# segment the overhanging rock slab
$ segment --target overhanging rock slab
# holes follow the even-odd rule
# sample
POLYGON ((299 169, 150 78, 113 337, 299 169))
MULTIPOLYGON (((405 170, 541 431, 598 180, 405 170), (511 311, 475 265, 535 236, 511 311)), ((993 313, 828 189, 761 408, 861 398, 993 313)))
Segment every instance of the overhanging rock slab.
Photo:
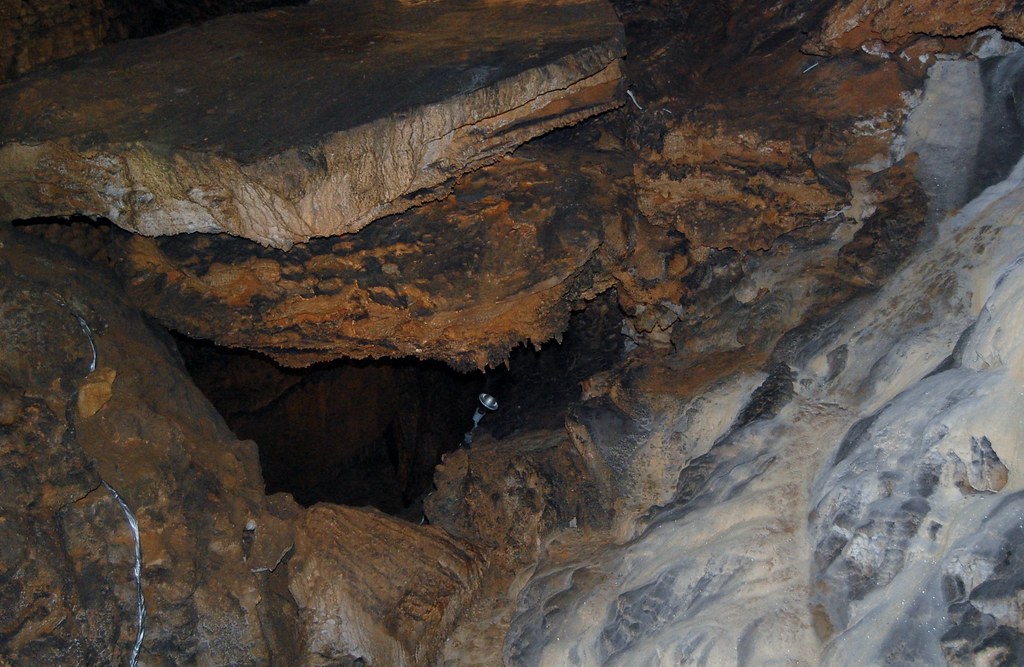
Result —
POLYGON ((492 162, 535 136, 619 105, 624 41, 621 27, 606 0, 539 0, 532 2, 465 0, 412 4, 391 0, 325 0, 304 6, 226 17, 152 38, 124 42, 49 66, 0 88, 0 219, 77 214, 106 217, 129 231, 155 236, 187 232, 228 233, 282 249, 311 238, 355 232, 374 220, 445 195, 456 176, 492 162))
POLYGON ((299 367, 343 357, 412 357, 441 360, 461 371, 498 365, 507 359, 509 351, 524 341, 545 342, 565 330, 571 308, 613 285, 608 268, 617 264, 633 234, 632 167, 620 148, 597 149, 576 136, 552 136, 530 143, 511 157, 462 177, 449 197, 374 223, 359 233, 314 240, 283 251, 223 235, 180 235, 156 238, 117 232, 109 251, 131 297, 148 313, 177 331, 223 345, 258 350, 286 366, 299 367))

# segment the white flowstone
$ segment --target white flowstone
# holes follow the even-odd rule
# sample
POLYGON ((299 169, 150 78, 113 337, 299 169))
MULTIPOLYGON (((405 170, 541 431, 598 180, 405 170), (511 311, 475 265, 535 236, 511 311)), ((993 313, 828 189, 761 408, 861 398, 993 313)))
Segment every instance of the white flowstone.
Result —
POLYGON ((1024 637, 1021 541, 1024 537, 1024 314, 1024 160, 1006 180, 985 190, 955 215, 940 222, 935 233, 879 291, 843 306, 828 324, 777 354, 793 373, 793 396, 773 415, 736 427, 738 385, 748 393, 766 377, 752 373, 731 378, 670 413, 650 418, 636 452, 656 452, 646 473, 640 456, 633 456, 631 479, 662 480, 646 498, 660 504, 638 519, 634 513, 618 530, 619 544, 592 556, 543 560, 525 587, 505 647, 505 662, 516 667, 579 665, 915 665, 1000 663, 1012 654, 995 633, 1001 627, 1005 637, 1024 637), (675 498, 667 498, 664 487, 671 461, 683 467, 675 498))

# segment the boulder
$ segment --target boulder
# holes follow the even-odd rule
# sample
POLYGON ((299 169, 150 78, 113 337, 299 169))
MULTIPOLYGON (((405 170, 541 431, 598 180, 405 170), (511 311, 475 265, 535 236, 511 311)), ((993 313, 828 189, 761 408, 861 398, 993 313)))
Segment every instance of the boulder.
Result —
POLYGON ((433 527, 422 528, 371 510, 322 504, 307 511, 296 526, 296 552, 289 565, 289 589, 298 606, 305 655, 299 665, 311 667, 321 665, 392 665, 396 667, 424 667, 431 665, 466 598, 474 590, 482 572, 480 554, 474 548, 433 527))

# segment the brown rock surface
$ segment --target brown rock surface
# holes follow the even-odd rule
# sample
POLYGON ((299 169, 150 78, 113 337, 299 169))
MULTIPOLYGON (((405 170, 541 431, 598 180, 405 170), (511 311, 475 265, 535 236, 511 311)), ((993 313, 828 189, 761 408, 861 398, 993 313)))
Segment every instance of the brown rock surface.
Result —
POLYGON ((200 20, 232 11, 243 11, 280 4, 297 4, 296 0, 281 2, 274 0, 127 0, 6 0, 0 3, 0 81, 26 73, 39 64, 89 51, 107 43, 130 37, 139 37, 162 32, 182 23, 200 20))
POLYGON ((638 199, 641 208, 650 220, 677 228, 695 247, 766 250, 777 236, 818 219, 822 213, 842 207, 845 193, 830 187, 816 176, 806 146, 795 145, 791 139, 773 139, 761 136, 759 123, 749 123, 747 127, 724 127, 724 123, 686 119, 667 130, 661 150, 646 153, 638 174, 638 199))
POLYGON ((494 161, 530 138, 619 105, 621 26, 604 0, 546 0, 541 3, 404 3, 393 0, 362 2, 324 0, 301 7, 227 17, 158 37, 119 43, 0 87, 0 217, 9 219, 78 213, 106 217, 126 229, 149 235, 225 232, 281 248, 316 237, 353 232, 376 219, 442 196, 455 176, 494 161))
POLYGON ((112 396, 113 392, 113 384, 116 378, 116 370, 109 368, 98 368, 86 377, 79 389, 77 399, 77 409, 80 416, 85 417, 90 417, 94 415, 105 406, 112 396))
MULTIPOLYGON (((804 33, 818 25, 827 4, 795 0, 783 3, 742 2, 730 8, 653 2, 633 7, 624 14, 634 86, 640 106, 626 107, 638 156, 634 166, 638 204, 647 221, 638 223, 626 260, 613 270, 634 337, 667 349, 673 346, 703 347, 701 330, 715 329, 724 310, 738 307, 789 319, 802 316, 775 300, 767 286, 742 295, 739 307, 733 293, 754 264, 786 252, 787 243, 818 245, 851 221, 862 222, 876 200, 892 196, 871 190, 877 182, 869 176, 892 165, 890 148, 909 106, 904 92, 922 83, 919 64, 864 55, 823 60, 800 51, 804 33)), ((730 346, 740 348, 765 331, 762 327, 744 327, 730 346)))
POLYGON ((515 575, 535 563, 545 541, 562 531, 575 534, 589 533, 606 525, 610 513, 609 498, 600 495, 579 452, 574 447, 563 429, 527 431, 499 440, 479 436, 470 447, 449 453, 435 474, 436 489, 425 501, 424 510, 431 523, 478 547, 486 554, 487 566, 475 600, 460 619, 458 627, 449 636, 439 665, 451 666, 500 664, 493 651, 504 639, 515 605, 515 575))
POLYGON ((886 50, 899 49, 922 37, 962 37, 981 30, 997 26, 1007 36, 1018 40, 1024 37, 1024 14, 1019 3, 1011 0, 988 0, 965 2, 954 0, 846 0, 832 5, 823 24, 804 47, 816 53, 828 54, 859 49, 864 45, 871 49, 874 43, 883 42, 886 50))
POLYGON ((585 462, 564 431, 522 433, 503 440, 480 438, 469 448, 463 448, 449 454, 437 468, 435 479, 436 490, 425 500, 425 513, 432 523, 445 529, 448 533, 486 549, 506 568, 527 564, 535 560, 540 541, 555 529, 567 527, 573 519, 578 526, 604 525, 609 511, 589 477, 585 462))
MULTIPOLYGON (((131 291, 152 314, 192 334, 259 348, 295 366, 336 356, 432 356, 464 368, 498 363, 517 341, 556 336, 570 309, 613 283, 630 318, 625 331, 644 346, 613 370, 587 381, 585 402, 570 409, 568 431, 525 431, 504 440, 482 437, 446 459, 427 509, 433 527, 421 528, 368 511, 322 505, 302 514, 287 498, 262 498, 251 447, 230 438, 135 315, 122 319, 113 286, 87 299, 65 288, 86 272, 69 258, 1 252, 0 384, 0 654, 19 664, 123 664, 134 635, 131 542, 118 509, 100 483, 109 480, 139 513, 144 555, 143 585, 154 604, 145 658, 151 664, 404 664, 497 665, 509 623, 507 664, 647 663, 704 649, 712 663, 734 663, 740 645, 749 664, 894 661, 884 650, 933 649, 941 642, 968 663, 1020 646, 1019 587, 1019 480, 1005 444, 1022 442, 1014 400, 1023 359, 1012 335, 1020 294, 1017 183, 985 202, 999 221, 940 232, 950 249, 899 273, 925 227, 927 200, 914 178, 915 160, 894 161, 890 148, 923 62, 848 51, 820 60, 798 50, 829 4, 827 2, 646 3, 665 12, 655 34, 634 35, 635 92, 644 108, 628 108, 637 162, 600 126, 573 150, 557 136, 462 178, 451 197, 378 222, 352 235, 303 243, 285 252, 222 236, 147 239, 120 233, 115 254, 131 291), (935 587, 890 589, 885 612, 866 625, 808 602, 840 596, 870 609, 880 574, 814 578, 837 551, 807 538, 808 530, 832 531, 807 497, 829 467, 871 470, 892 447, 892 434, 925 443, 905 426, 917 411, 921 428, 945 418, 955 435, 978 428, 943 465, 959 492, 933 494, 928 475, 906 475, 907 486, 938 507, 952 496, 1005 509, 1006 541, 976 514, 958 513, 951 524, 999 538, 983 551, 952 539, 941 509, 914 545, 951 547, 958 579, 933 570, 935 587), (974 389, 939 395, 936 385, 982 370, 974 389), (949 411, 964 398, 1002 401, 990 412, 949 411), (618 501, 612 531, 595 530, 612 499, 618 501), (99 363, 92 360, 81 319, 95 329, 99 363), (633 219, 632 174, 648 220, 633 219), (906 390, 929 401, 904 411, 906 390), (560 528, 535 569, 537 547, 560 528), (453 618, 469 605, 467 621, 453 631, 453 618), (509 607, 520 590, 518 622, 509 607), (437 648, 450 632, 452 652, 437 648)), ((895 508, 894 481, 925 460, 909 448, 874 480, 850 482, 849 509, 878 489, 879 507, 895 508)), ((852 540, 847 553, 883 562, 903 549, 884 546, 901 531, 878 513, 868 549, 852 540)), ((836 529, 852 525, 845 510, 836 514, 836 529)), ((852 2, 844 7, 911 7, 852 2)), ((848 48, 864 37, 854 26, 848 48)))
POLYGON ((563 332, 574 304, 611 285, 605 268, 625 251, 633 220, 629 165, 610 137, 607 149, 573 147, 571 137, 554 137, 460 180, 451 197, 378 222, 357 234, 315 240, 283 252, 226 236, 193 235, 154 239, 119 233, 114 254, 130 294, 145 310, 176 330, 225 345, 257 350, 290 367, 342 357, 410 357, 440 359, 461 370, 499 365, 513 347, 528 339, 540 343, 563 332))
POLYGON ((481 572, 480 554, 472 547, 433 527, 422 528, 370 510, 321 504, 307 511, 296 525, 296 551, 289 564, 289 588, 298 605, 306 654, 299 665, 392 665, 396 667, 431 665, 465 598, 476 588, 481 572))
POLYGON ((251 571, 274 567, 291 543, 287 518, 298 509, 287 499, 265 500, 254 445, 236 440, 183 372, 165 335, 159 334, 124 301, 113 278, 50 246, 2 228, 0 234, 0 326, 4 343, 0 348, 0 544, 4 548, 0 568, 0 654, 9 665, 73 665, 126 664, 138 630, 136 585, 132 575, 134 540, 122 510, 104 484, 116 489, 137 518, 142 550, 142 588, 148 613, 142 656, 147 665, 212 664, 258 665, 283 657, 281 647, 263 635, 262 621, 276 616, 265 596, 270 574, 251 571), (251 520, 258 529, 246 538, 246 526, 251 520))
POLYGON ((184 373, 170 340, 124 301, 112 276, 55 247, 0 226, 0 233, 0 424, 0 662, 14 666, 127 664, 138 631, 136 582, 133 575, 135 541, 125 515, 110 489, 116 490, 137 519, 142 553, 141 584, 147 612, 140 660, 146 665, 274 665, 323 664, 318 656, 340 656, 355 650, 374 657, 373 664, 426 665, 481 575, 480 552, 433 527, 419 527, 372 511, 321 505, 304 513, 287 494, 265 497, 255 445, 236 439, 184 373), (348 625, 329 625, 342 617, 348 625))
POLYGON ((102 44, 110 29, 110 17, 106 15, 104 0, 93 0, 86 2, 24 0, 19 2, 0 2, 0 81, 25 72, 40 63, 90 50, 102 44))

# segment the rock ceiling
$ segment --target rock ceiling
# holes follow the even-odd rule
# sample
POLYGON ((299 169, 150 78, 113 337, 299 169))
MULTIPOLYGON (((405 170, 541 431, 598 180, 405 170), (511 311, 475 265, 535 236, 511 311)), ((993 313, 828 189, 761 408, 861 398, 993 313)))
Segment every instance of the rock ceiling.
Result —
POLYGON ((165 35, 118 44, 36 72, 0 89, 0 217, 82 214, 105 217, 137 235, 120 237, 114 254, 134 296, 167 325, 195 337, 260 351, 292 367, 344 357, 411 357, 440 359, 459 369, 482 368, 505 362, 509 350, 526 341, 542 342, 562 334, 573 306, 610 286, 607 267, 619 260, 630 225, 630 170, 621 141, 606 132, 597 145, 562 139, 488 167, 527 139, 622 105, 623 28, 605 1, 532 3, 359 3, 326 1, 261 13, 229 16, 165 35))
POLYGON ((942 20, 928 28, 901 21, 889 4, 795 2, 785 10, 744 3, 725 36, 717 32, 722 8, 689 8, 668 21, 659 2, 624 11, 631 27, 630 94, 624 96, 624 32, 610 6, 596 0, 530 3, 355 3, 327 1, 225 17, 156 37, 125 42, 46 67, 0 88, 0 216, 7 218, 79 214, 107 218, 133 234, 115 234, 110 253, 134 299, 163 323, 192 336, 259 351, 294 367, 344 357, 411 357, 440 359, 459 369, 494 367, 518 344, 558 338, 571 311, 613 285, 636 333, 660 344, 682 345, 681 332, 708 327, 706 305, 693 306, 693 297, 743 253, 766 251, 782 235, 821 239, 846 217, 862 218, 883 199, 903 196, 882 176, 913 90, 937 54, 968 51, 987 15, 1015 36, 1019 17, 997 1, 966 14, 938 1, 929 6, 942 20), (531 138, 625 103, 624 110, 563 134, 533 141, 508 159, 499 159, 531 138), (816 21, 820 24, 796 45, 796 28, 816 21), (900 46, 913 57, 888 57, 900 46))
POLYGON ((522 340, 541 342, 562 334, 572 305, 608 287, 608 268, 623 254, 632 216, 626 178, 629 173, 621 148, 582 150, 563 140, 524 149, 496 166, 483 168, 461 180, 446 199, 373 224, 359 233, 314 240, 283 252, 223 235, 158 237, 118 234, 111 253, 132 294, 150 312, 179 331, 226 345, 259 350, 290 367, 343 357, 412 357, 440 359, 461 370, 499 365, 522 340))
POLYGON ((623 32, 610 7, 601 0, 531 3, 418 3, 323 0, 308 5, 226 17, 156 37, 119 43, 20 79, 0 90, 0 215, 8 219, 77 213, 106 217, 126 229, 150 236, 189 232, 228 233, 282 249, 311 238, 354 232, 376 219, 445 195, 458 175, 494 161, 528 139, 619 105, 623 32))
MULTIPOLYGON (((1024 653, 1022 343, 1019 304, 1024 293, 1022 53, 1018 3, 923 0, 618 2, 615 10, 595 0, 525 2, 387 3, 399 28, 403 11, 432 26, 424 44, 453 77, 415 91, 424 102, 346 124, 332 113, 350 101, 295 72, 342 77, 341 69, 311 67, 339 37, 336 1, 232 17, 53 64, 0 87, 0 218, 88 213, 122 226, 101 239, 115 273, 3 225, 0 235, 0 660, 16 665, 127 663, 137 631, 137 584, 151 604, 142 651, 145 664, 508 666, 680 664, 728 665, 1019 664, 1024 653), (266 496, 253 443, 235 439, 182 371, 169 339, 140 312, 191 335, 258 350, 294 367, 343 356, 419 356, 466 369, 498 365, 515 345, 558 338, 572 309, 612 288, 628 350, 610 369, 587 378, 559 428, 534 424, 500 437, 484 432, 437 467, 422 527, 354 507, 298 507, 287 494, 266 496), (289 51, 301 20, 317 24, 293 69, 260 71, 250 29, 277 36, 267 52, 289 51), (239 85, 172 94, 186 83, 150 74, 180 58, 239 85), (133 548, 118 497, 136 512, 143 559, 139 583, 132 579, 133 548), (267 113, 320 97, 312 115, 281 114, 279 133, 267 113), (130 90, 95 86, 96 75, 138 76, 130 90), (238 105, 240 122, 225 136, 221 105, 238 105), (444 11, 454 11, 454 34, 441 31, 444 11), (405 174, 392 183, 385 162, 405 174)), ((342 41, 349 55, 410 46, 381 26, 342 41)))

